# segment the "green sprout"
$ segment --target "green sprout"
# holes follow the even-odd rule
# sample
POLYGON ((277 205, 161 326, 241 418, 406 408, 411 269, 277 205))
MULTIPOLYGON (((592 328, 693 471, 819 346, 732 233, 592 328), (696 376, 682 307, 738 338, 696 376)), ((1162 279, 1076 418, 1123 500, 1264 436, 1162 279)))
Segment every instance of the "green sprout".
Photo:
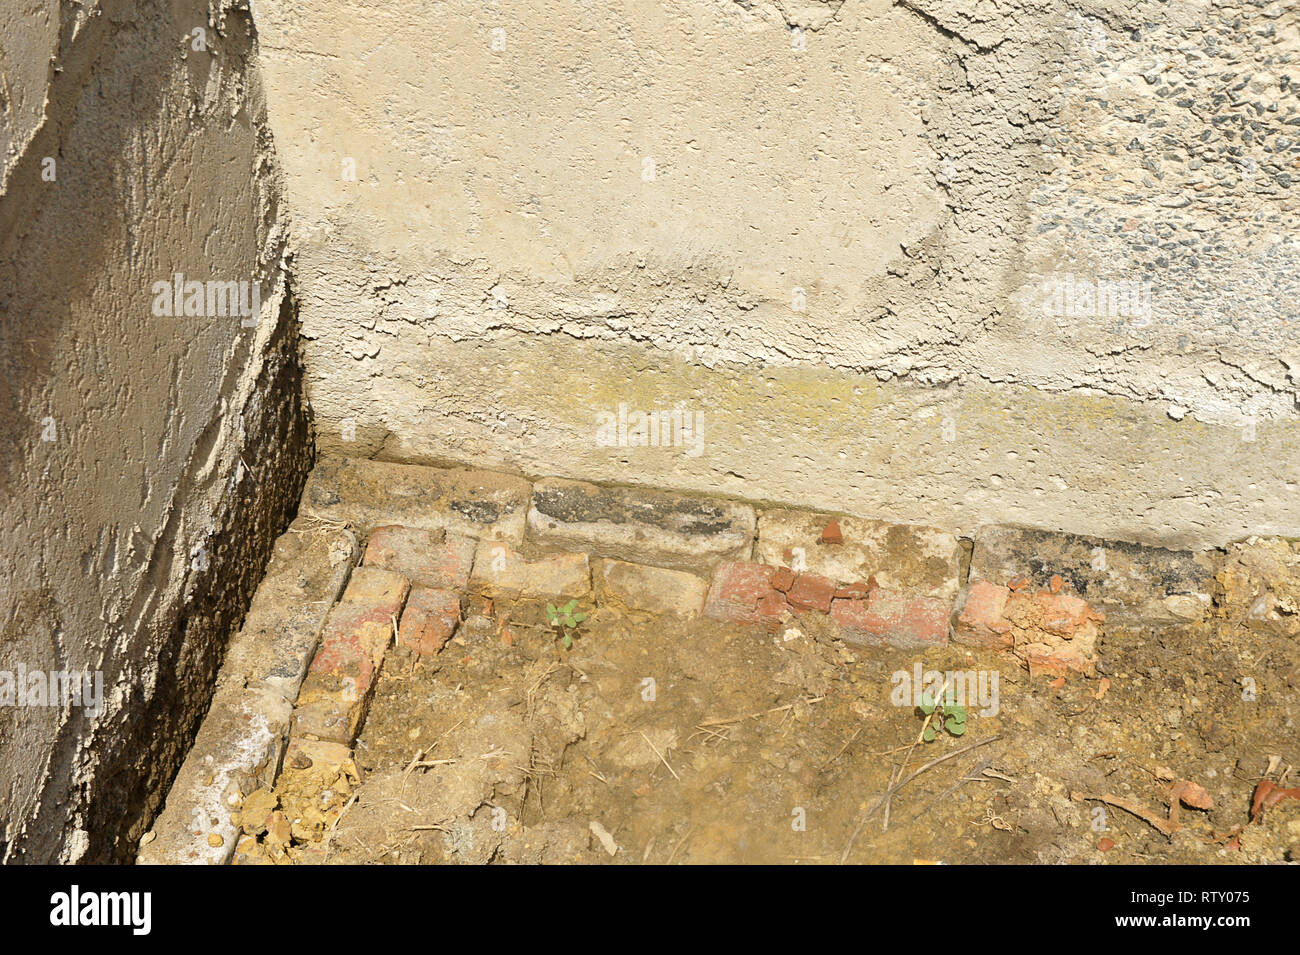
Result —
POLYGON ((586 613, 575 613, 578 601, 574 599, 558 609, 552 604, 548 603, 545 608, 548 625, 556 631, 561 645, 566 649, 570 649, 573 644, 573 637, 578 627, 586 618, 586 613))
POLYGON ((945 702, 937 702, 935 698, 929 694, 922 694, 919 710, 925 717, 922 739, 926 742, 933 742, 942 730, 955 737, 963 735, 966 730, 967 713, 965 707, 955 704, 950 695, 945 702))

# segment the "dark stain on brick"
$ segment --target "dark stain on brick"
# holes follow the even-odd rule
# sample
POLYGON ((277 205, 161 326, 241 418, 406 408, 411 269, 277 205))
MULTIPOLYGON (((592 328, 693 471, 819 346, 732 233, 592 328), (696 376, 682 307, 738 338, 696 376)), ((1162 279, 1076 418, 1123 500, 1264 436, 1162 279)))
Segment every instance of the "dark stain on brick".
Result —
POLYGON ((448 504, 449 509, 476 523, 485 524, 492 524, 498 521, 501 515, 501 508, 495 503, 490 501, 454 500, 448 504))
POLYGON ((724 508, 711 501, 651 492, 626 492, 615 489, 587 488, 566 485, 541 489, 535 493, 534 505, 541 514, 564 523, 608 523, 617 524, 640 523, 679 533, 695 535, 718 535, 734 529, 734 524, 724 508))

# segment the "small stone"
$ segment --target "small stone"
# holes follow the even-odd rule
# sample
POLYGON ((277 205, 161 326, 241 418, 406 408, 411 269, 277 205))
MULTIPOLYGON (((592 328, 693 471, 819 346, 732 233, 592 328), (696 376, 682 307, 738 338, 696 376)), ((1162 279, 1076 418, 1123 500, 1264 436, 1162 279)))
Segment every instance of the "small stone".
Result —
POLYGON ((213 847, 220 847, 224 845, 224 838, 219 834, 213 833, 208 836, 208 844, 213 847))
POLYGON ((268 817, 267 824, 267 840, 285 846, 291 842, 291 829, 289 821, 284 812, 277 810, 268 817))
POLYGON ((259 835, 266 830, 267 817, 278 807, 278 799, 275 794, 264 788, 258 788, 245 799, 241 809, 241 821, 244 831, 253 835, 259 835))

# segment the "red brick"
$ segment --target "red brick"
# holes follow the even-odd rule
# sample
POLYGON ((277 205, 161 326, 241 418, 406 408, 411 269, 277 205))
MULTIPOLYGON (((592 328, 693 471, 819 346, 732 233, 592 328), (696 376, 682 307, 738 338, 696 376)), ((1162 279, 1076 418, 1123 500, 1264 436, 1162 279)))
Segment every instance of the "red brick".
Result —
POLYGON ((1040 613, 1039 625, 1045 632, 1071 636, 1092 621, 1100 622, 1105 619, 1105 614, 1093 608, 1083 599, 1075 595, 1058 592, 1040 591, 1032 596, 1040 613))
POLYGON ((833 596, 838 599, 866 599, 874 589, 878 586, 873 575, 868 581, 852 583, 838 588, 833 596))
POLYGON ((419 655, 432 655, 438 653, 452 636, 461 619, 459 598, 457 594, 449 590, 416 586, 412 588, 400 621, 398 636, 399 642, 419 655))
POLYGON ((740 623, 754 623, 776 620, 787 608, 784 597, 771 586, 775 570, 773 566, 744 562, 726 562, 718 566, 706 601, 704 615, 712 619, 740 623))
POLYGON ((393 633, 395 619, 405 601, 408 584, 404 576, 383 569, 360 567, 355 569, 341 602, 333 608, 326 622, 320 643, 301 688, 292 718, 293 733, 351 744, 361 726, 382 660, 393 633))
POLYGON ((828 578, 812 574, 799 574, 786 596, 787 601, 798 610, 815 610, 825 613, 829 612, 837 587, 836 583, 828 578))
POLYGON ((1009 600, 1004 614, 1014 629, 1014 653, 1034 671, 1042 671, 1060 674, 1075 672, 1091 675, 1095 674, 1097 657, 1096 644, 1106 615, 1075 595, 1042 590, 1034 593, 1016 593, 1009 600))
POLYGON ((1080 597, 1062 591, 1055 577, 1047 589, 1035 591, 1024 589, 1024 581, 1014 581, 1006 587, 985 581, 976 581, 967 587, 963 603, 954 625, 954 640, 964 644, 1010 650, 1033 670, 1055 673, 1077 672, 1090 675, 1096 671, 1096 644, 1105 615, 1080 597))
POLYGON ((949 605, 936 598, 918 596, 876 588, 868 600, 852 599, 835 599, 831 607, 831 617, 840 627, 846 640, 871 645, 889 645, 907 649, 946 645, 948 638, 949 605))
POLYGON ((843 542, 843 535, 839 523, 834 520, 830 520, 825 526, 822 531, 820 538, 821 542, 825 544, 839 544, 843 542))
POLYGON ((787 567, 779 567, 775 571, 772 577, 771 582, 772 587, 782 593, 787 593, 794 584, 797 576, 795 572, 787 567))
POLYGON ((331 677, 338 680, 351 679, 358 692, 364 694, 368 691, 376 670, 392 637, 394 614, 387 612, 387 607, 377 609, 359 604, 340 604, 335 607, 327 621, 320 644, 309 668, 308 679, 314 674, 331 677))
POLYGON ((436 530, 389 525, 377 528, 370 535, 364 558, 364 565, 398 571, 414 582, 430 588, 462 590, 468 583, 477 543, 471 538, 436 530))
POLYGON ((984 581, 977 581, 969 585, 954 627, 953 640, 962 644, 1008 650, 1014 644, 1010 624, 1004 617, 1006 606, 1012 592, 1006 587, 984 581))

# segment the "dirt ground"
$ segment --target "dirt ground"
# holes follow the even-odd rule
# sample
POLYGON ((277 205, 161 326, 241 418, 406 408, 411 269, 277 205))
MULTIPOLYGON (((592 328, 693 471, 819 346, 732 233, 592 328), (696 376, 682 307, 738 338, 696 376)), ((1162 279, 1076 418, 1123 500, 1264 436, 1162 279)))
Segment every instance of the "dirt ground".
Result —
MULTIPOLYGON (((339 863, 543 862, 630 863, 1248 863, 1300 861, 1300 799, 1283 800, 1250 824, 1252 795, 1266 771, 1276 781, 1300 762, 1293 706, 1300 680, 1294 641, 1237 627, 1223 620, 1155 631, 1107 631, 1102 643, 1099 679, 1032 677, 1005 654, 956 646, 915 654, 850 646, 837 639, 829 619, 811 613, 776 631, 668 617, 644 618, 592 605, 570 651, 544 626, 544 600, 492 604, 476 597, 465 625, 437 657, 421 661, 399 646, 390 649, 355 756, 356 773, 311 796, 324 811, 325 841, 290 851, 293 861, 339 863), (965 734, 916 743, 925 718, 914 705, 892 703, 899 670, 911 674, 918 661, 924 671, 975 670, 997 675, 997 713, 970 703, 965 734), (1172 837, 1128 810, 1086 796, 1125 800, 1160 823, 1168 815, 1168 788, 1177 779, 1199 784, 1214 801, 1209 812, 1184 807, 1172 837), (886 790, 916 773, 886 801, 886 790)), ((293 788, 295 772, 287 768, 277 789, 293 788)))

